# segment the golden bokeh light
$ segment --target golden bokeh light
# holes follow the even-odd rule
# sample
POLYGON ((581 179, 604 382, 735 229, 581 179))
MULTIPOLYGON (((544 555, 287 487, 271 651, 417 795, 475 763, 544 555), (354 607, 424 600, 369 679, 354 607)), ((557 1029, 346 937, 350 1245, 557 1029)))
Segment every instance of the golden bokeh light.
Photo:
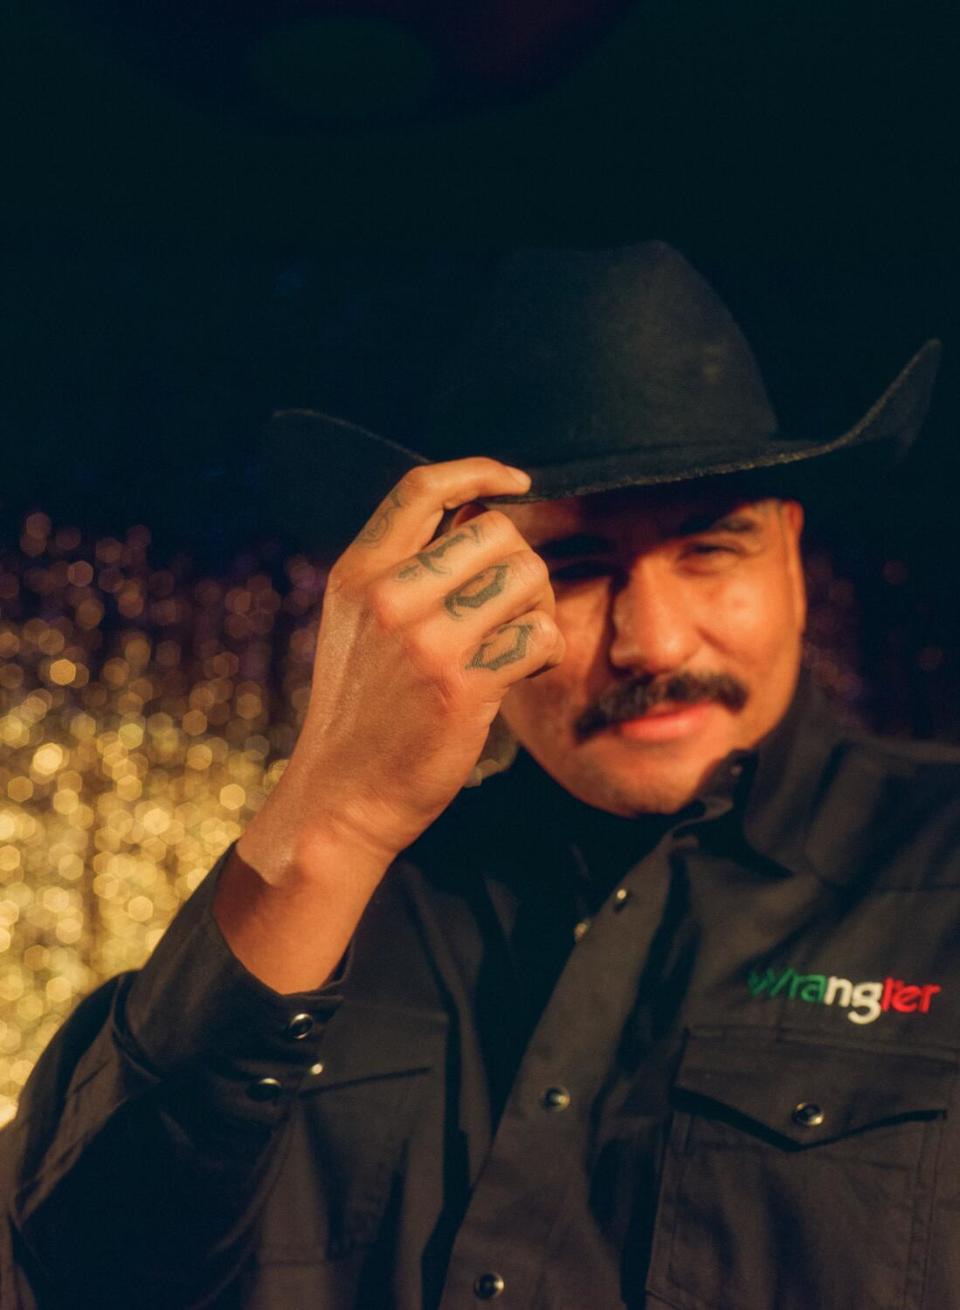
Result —
POLYGON ((146 528, 92 542, 38 512, 27 516, 16 549, 0 553, 0 1124, 12 1116, 21 1088, 41 1051, 80 998, 108 976, 141 965, 174 913, 252 816, 283 771, 306 703, 323 572, 300 555, 274 565, 248 558, 228 579, 192 576, 189 561, 152 569, 146 528))

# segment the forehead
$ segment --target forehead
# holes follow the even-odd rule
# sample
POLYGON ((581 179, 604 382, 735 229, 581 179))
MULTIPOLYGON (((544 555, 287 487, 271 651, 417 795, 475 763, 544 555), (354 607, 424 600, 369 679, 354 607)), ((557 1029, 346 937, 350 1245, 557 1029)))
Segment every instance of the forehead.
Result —
POLYGON ((706 484, 698 487, 685 484, 678 486, 630 488, 547 501, 498 506, 511 517, 528 540, 535 543, 586 532, 613 540, 628 534, 659 540, 678 534, 700 531, 734 511, 764 519, 772 502, 768 499, 745 493, 743 487, 706 484))

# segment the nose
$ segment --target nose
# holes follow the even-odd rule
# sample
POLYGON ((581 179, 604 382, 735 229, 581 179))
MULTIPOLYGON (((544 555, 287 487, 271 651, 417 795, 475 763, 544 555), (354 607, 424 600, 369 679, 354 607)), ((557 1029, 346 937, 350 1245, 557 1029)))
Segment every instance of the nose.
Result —
POLYGON ((635 562, 628 577, 613 598, 612 611, 613 637, 609 652, 610 664, 639 675, 655 676, 677 671, 689 663, 700 644, 699 631, 689 598, 681 581, 674 576, 664 562, 649 557, 635 562))

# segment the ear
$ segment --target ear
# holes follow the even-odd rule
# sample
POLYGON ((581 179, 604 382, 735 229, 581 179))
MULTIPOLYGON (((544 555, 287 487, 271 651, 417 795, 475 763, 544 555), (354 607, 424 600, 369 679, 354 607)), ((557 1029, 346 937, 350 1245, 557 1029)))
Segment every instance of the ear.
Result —
POLYGON ((784 525, 785 530, 798 546, 803 529, 805 516, 802 505, 797 500, 780 500, 780 507, 781 519, 784 525))
POLYGON ((784 545, 787 552, 787 563, 793 595, 795 611, 801 633, 805 629, 807 610, 806 583, 804 572, 801 545, 801 539, 804 522, 804 511, 802 505, 794 500, 784 500, 779 502, 779 515, 784 538, 784 545))

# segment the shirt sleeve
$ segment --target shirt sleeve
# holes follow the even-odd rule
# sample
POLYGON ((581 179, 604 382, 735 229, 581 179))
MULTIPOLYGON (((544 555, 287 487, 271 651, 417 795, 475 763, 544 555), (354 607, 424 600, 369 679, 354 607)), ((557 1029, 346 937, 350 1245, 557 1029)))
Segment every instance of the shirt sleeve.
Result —
POLYGON ((338 1006, 349 957, 335 980, 316 991, 279 995, 250 974, 231 952, 212 914, 212 900, 228 851, 179 913, 143 970, 111 980, 82 1003, 42 1056, 25 1089, 16 1121, 0 1136, 0 1195, 5 1213, 0 1242, 0 1309, 33 1310, 33 1306, 183 1307, 202 1302, 230 1280, 250 1250, 255 1221, 280 1163, 285 1129, 302 1088, 316 1075, 325 1025, 338 1006))

